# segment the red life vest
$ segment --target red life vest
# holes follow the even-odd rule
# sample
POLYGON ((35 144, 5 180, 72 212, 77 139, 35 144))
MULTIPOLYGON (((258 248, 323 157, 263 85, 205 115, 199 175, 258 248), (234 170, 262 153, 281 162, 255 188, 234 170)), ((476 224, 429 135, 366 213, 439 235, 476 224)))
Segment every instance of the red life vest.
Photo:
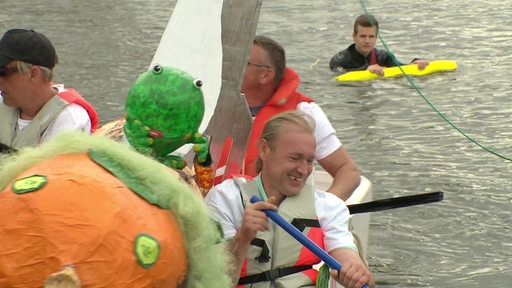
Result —
POLYGON ((372 50, 370 54, 370 60, 369 65, 379 64, 377 62, 376 56, 376 52, 375 48, 373 49, 372 50))
POLYGON ((273 96, 257 114, 254 120, 246 154, 243 174, 249 175, 253 177, 257 175, 255 168, 255 163, 258 157, 257 146, 257 142, 267 121, 273 116, 281 112, 296 109, 298 104, 302 102, 314 102, 312 99, 304 95, 296 90, 300 83, 300 79, 297 73, 292 69, 286 66, 285 74, 279 86, 273 96))
POLYGON ((99 122, 98 114, 90 103, 81 96, 76 90, 72 88, 68 88, 58 84, 52 83, 52 87, 58 90, 58 96, 70 104, 73 103, 77 104, 83 107, 87 112, 89 116, 91 123, 91 134, 98 128, 99 122))

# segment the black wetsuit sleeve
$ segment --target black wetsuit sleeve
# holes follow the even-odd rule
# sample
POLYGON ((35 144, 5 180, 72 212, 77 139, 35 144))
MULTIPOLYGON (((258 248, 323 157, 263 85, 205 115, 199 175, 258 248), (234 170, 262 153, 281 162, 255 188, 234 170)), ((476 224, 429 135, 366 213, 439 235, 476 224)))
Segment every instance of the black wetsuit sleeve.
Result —
POLYGON ((334 72, 338 72, 343 70, 343 64, 346 59, 345 59, 347 56, 347 54, 345 50, 344 50, 335 54, 331 59, 329 65, 330 69, 334 72))

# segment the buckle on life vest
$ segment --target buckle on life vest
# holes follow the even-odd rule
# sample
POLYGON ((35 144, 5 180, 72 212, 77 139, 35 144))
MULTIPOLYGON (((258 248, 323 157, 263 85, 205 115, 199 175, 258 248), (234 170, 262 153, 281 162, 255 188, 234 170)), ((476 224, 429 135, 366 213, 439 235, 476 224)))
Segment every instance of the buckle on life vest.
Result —
POLYGON ((253 283, 269 281, 271 282, 278 278, 282 277, 301 272, 307 270, 312 269, 312 265, 302 265, 300 266, 293 266, 289 267, 272 269, 258 274, 240 277, 237 285, 253 284, 253 283))

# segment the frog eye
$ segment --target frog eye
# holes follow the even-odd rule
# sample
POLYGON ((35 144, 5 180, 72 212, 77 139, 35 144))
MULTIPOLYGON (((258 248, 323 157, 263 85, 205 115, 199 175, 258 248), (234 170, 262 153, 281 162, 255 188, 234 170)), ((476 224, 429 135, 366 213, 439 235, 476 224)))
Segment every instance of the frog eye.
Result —
POLYGON ((153 73, 158 74, 160 74, 164 69, 162 68, 164 67, 159 64, 155 64, 152 68, 153 73))
POLYGON ((202 87, 203 83, 203 81, 199 79, 194 79, 193 82, 194 86, 198 88, 202 87))

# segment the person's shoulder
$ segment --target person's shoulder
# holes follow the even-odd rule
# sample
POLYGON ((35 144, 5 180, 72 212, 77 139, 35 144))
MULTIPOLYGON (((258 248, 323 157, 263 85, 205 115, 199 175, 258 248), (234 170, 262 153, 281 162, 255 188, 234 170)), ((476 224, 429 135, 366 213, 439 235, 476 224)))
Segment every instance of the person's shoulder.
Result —
POLYGON ((311 102, 301 102, 297 104, 296 110, 310 115, 313 116, 315 115, 313 114, 320 113, 325 114, 322 109, 318 104, 313 101, 311 102))
POLYGON ((374 47, 375 54, 376 53, 378 54, 376 55, 386 54, 388 53, 387 50, 380 48, 374 47))
POLYGON ((351 49, 352 45, 351 45, 347 47, 346 48, 339 51, 335 54, 333 56, 331 59, 331 62, 341 61, 346 57, 350 56, 351 52, 351 49))
POLYGON ((64 108, 64 109, 68 110, 68 111, 76 113, 80 113, 80 114, 84 112, 87 113, 86 109, 81 105, 76 103, 71 103, 64 108))
POLYGON ((90 119, 89 115, 87 111, 84 107, 80 105, 75 103, 71 103, 64 108, 59 115, 58 118, 65 119, 69 119, 69 121, 71 121, 75 123, 90 123, 90 119))
POLYGON ((227 179, 216 185, 207 193, 205 199, 208 200, 215 198, 234 198, 240 194, 238 193, 232 193, 239 190, 238 186, 234 180, 235 179, 229 178, 231 179, 227 179))
POLYGON ((346 68, 351 66, 351 62, 352 62, 354 58, 357 58, 358 53, 355 48, 355 43, 352 43, 346 48, 340 51, 333 56, 330 61, 329 64, 331 71, 338 73, 343 73, 346 68))
POLYGON ((344 201, 332 193, 325 191, 315 189, 315 205, 317 210, 325 212, 334 212, 341 215, 345 210, 348 211, 348 207, 344 201))
POLYGON ((314 102, 301 102, 297 105, 296 110, 307 114, 311 116, 315 121, 316 122, 316 126, 323 125, 330 122, 322 108, 316 103, 314 102))
POLYGON ((223 190, 227 188, 237 187, 236 183, 235 182, 234 178, 228 178, 230 179, 226 179, 220 183, 214 186, 213 188, 217 190, 223 190))
POLYGON ((85 109, 85 108, 80 105, 72 103, 65 106, 56 116, 51 126, 58 129, 62 128, 71 129, 75 129, 80 130, 86 128, 90 130, 91 122, 89 115, 85 109))
POLYGON ((356 48, 356 44, 354 43, 352 43, 344 50, 348 52, 353 51, 357 51, 356 48))
POLYGON ((349 53, 354 50, 355 50, 355 43, 352 43, 350 44, 343 49, 338 52, 338 54, 349 53))
POLYGON ((315 189, 315 197, 316 201, 320 201, 328 203, 333 203, 331 204, 336 205, 340 203, 344 203, 345 202, 332 193, 326 191, 315 189))
POLYGON ((391 52, 384 49, 379 48, 375 48, 375 50, 378 58, 379 57, 391 57, 391 55, 393 55, 391 52))

